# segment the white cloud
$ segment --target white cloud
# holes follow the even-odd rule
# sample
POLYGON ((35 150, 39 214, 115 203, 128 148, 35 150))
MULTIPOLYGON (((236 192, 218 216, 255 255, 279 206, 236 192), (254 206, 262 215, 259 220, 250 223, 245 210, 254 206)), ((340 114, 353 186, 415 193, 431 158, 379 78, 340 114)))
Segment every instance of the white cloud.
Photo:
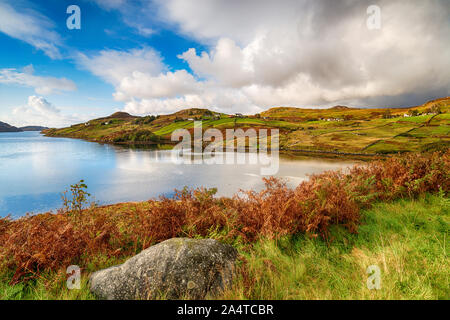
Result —
POLYGON ((424 89, 450 87, 450 74, 442 71, 450 68, 450 43, 444 40, 449 31, 448 8, 443 2, 434 1, 429 5, 418 6, 407 1, 380 1, 384 21, 383 28, 378 31, 370 31, 365 27, 366 5, 350 1, 343 3, 310 4, 303 1, 279 3, 280 9, 273 8, 273 1, 258 1, 258 16, 249 30, 235 30, 235 23, 219 23, 223 20, 230 21, 245 19, 244 13, 224 8, 224 2, 208 1, 209 14, 205 14, 205 8, 199 13, 193 10, 183 16, 189 16, 192 23, 186 21, 178 14, 179 8, 188 9, 178 1, 169 1, 168 7, 172 17, 179 18, 180 27, 188 33, 193 33, 207 38, 224 34, 235 36, 236 41, 245 43, 240 49, 233 40, 220 38, 209 54, 204 52, 197 56, 192 49, 181 55, 195 72, 216 79, 229 86, 252 85, 253 91, 260 87, 263 92, 270 90, 282 100, 291 100, 295 104, 309 103, 316 99, 309 99, 319 90, 323 100, 344 100, 385 95, 396 95, 424 89), (283 12, 285 21, 281 26, 270 24, 283 12), (221 17, 217 23, 209 18, 213 11, 221 12, 221 17), (250 34, 252 30, 253 38, 247 42, 241 34, 250 34), (207 35, 198 30, 208 25, 207 35), (298 15, 289 15, 287 11, 296 12, 298 15), (268 31, 261 32, 263 24, 268 31), (291 91, 292 87, 297 88, 298 93, 291 91))
POLYGON ((107 11, 116 10, 120 13, 125 23, 130 27, 135 29, 136 33, 142 36, 147 37, 151 36, 157 33, 156 26, 156 22, 158 19, 153 2, 148 0, 143 1, 111 0, 93 0, 97 5, 107 11))
POLYGON ((156 33, 156 31, 154 29, 142 26, 136 26, 136 28, 139 34, 143 36, 148 37, 156 33))
POLYGON ((135 97, 138 97, 142 99, 161 98, 171 98, 180 95, 191 94, 199 91, 203 84, 196 82, 193 76, 184 70, 178 70, 180 71, 172 72, 162 73, 157 76, 151 76, 150 74, 137 71, 133 72, 131 76, 123 78, 117 87, 114 96, 118 101, 128 101, 135 97))
POLYGON ((74 82, 70 80, 65 78, 61 78, 38 76, 34 75, 34 69, 32 65, 24 67, 23 72, 21 72, 14 68, 10 68, 0 69, 0 83, 9 84, 13 84, 30 87, 34 87, 36 94, 46 95, 50 94, 54 92, 65 91, 72 91, 76 90, 76 86, 74 82))
POLYGON ((39 96, 29 96, 27 105, 13 108, 11 117, 8 117, 8 121, 18 126, 37 125, 51 127, 64 127, 69 125, 87 120, 88 119, 75 115, 67 115, 62 113, 61 110, 54 106, 44 98, 39 96))
POLYGON ((47 18, 39 13, 28 8, 19 6, 20 3, 14 3, 14 8, 6 2, 2 2, 0 5, 0 31, 11 37, 21 40, 44 52, 48 56, 53 59, 60 59, 61 57, 58 47, 61 43, 60 36, 53 30, 54 26, 52 22, 47 18))
POLYGON ((121 52, 113 50, 104 50, 92 56, 80 55, 78 61, 80 65, 115 86, 114 99, 125 103, 125 110, 133 114, 168 113, 189 107, 205 107, 232 112, 238 112, 243 107, 250 111, 259 110, 243 93, 240 89, 223 87, 215 79, 207 80, 199 80, 185 70, 167 71, 168 67, 163 64, 160 56, 153 49, 145 48, 121 52))
POLYGON ((292 22, 298 19, 305 6, 305 1, 299 0, 285 0, 281 1, 263 0, 230 1, 214 0, 196 0, 192 1, 178 0, 154 0, 159 6, 158 12, 164 19, 178 27, 180 31, 193 37, 201 41, 207 41, 213 43, 220 38, 230 38, 241 44, 248 43, 252 41, 257 35, 278 30, 286 30, 292 27, 292 22))
POLYGON ((224 85, 234 87, 239 87, 250 84, 254 73, 252 62, 252 57, 250 49, 241 50, 231 39, 221 38, 214 49, 210 53, 202 52, 200 56, 196 54, 196 50, 192 48, 177 57, 188 62, 190 67, 197 75, 217 81, 224 85))
POLYGON ((243 112, 243 110, 249 113, 256 113, 262 111, 260 107, 254 104, 241 90, 233 89, 226 89, 205 85, 205 88, 198 94, 187 94, 180 97, 159 99, 155 98, 151 99, 146 99, 132 100, 126 103, 124 110, 132 114, 166 114, 188 108, 207 108, 211 110, 229 113, 243 112))
POLYGON ((132 76, 134 72, 138 72, 147 73, 151 75, 158 75, 165 67, 159 54, 154 50, 150 48, 143 48, 141 49, 133 49, 128 51, 106 50, 101 50, 98 54, 90 56, 80 53, 77 58, 77 62, 81 67, 86 69, 110 83, 117 86, 124 78, 132 76))
POLYGON ((356 100, 381 96, 391 96, 450 88, 450 74, 444 70, 450 70, 450 43, 447 39, 450 31, 450 8, 447 1, 432 0, 418 5, 409 1, 377 1, 382 13, 382 30, 370 31, 366 26, 368 1, 309 1, 301 0, 276 2, 268 0, 251 0, 243 2, 226 2, 217 0, 197 1, 195 6, 188 2, 179 0, 158 1, 162 8, 160 12, 184 33, 194 37, 202 42, 212 44, 210 51, 197 53, 193 48, 180 55, 196 74, 215 80, 227 87, 242 87, 242 91, 255 103, 261 106, 288 102, 293 105, 330 102, 342 100, 356 100))
POLYGON ((126 0, 94 0, 95 3, 101 7, 107 10, 115 9, 119 9, 126 4, 126 0))
POLYGON ((212 0, 155 0, 152 5, 145 4, 142 11, 147 14, 155 2, 158 6, 156 19, 176 28, 179 33, 192 37, 209 48, 202 53, 191 47, 177 56, 188 63, 195 77, 184 70, 169 71, 158 54, 147 48, 140 53, 129 52, 104 51, 96 57, 86 58, 84 66, 116 87, 115 99, 125 102, 125 110, 134 113, 166 113, 188 107, 207 107, 226 111, 253 112, 279 105, 311 107, 345 103, 351 105, 384 104, 388 101, 404 103, 412 96, 428 96, 436 92, 450 95, 450 43, 447 39, 450 32, 450 7, 447 0, 432 0, 418 4, 405 0, 378 0, 382 15, 382 29, 370 30, 366 27, 367 8, 373 1, 288 0, 280 2, 269 0, 227 1, 212 0))

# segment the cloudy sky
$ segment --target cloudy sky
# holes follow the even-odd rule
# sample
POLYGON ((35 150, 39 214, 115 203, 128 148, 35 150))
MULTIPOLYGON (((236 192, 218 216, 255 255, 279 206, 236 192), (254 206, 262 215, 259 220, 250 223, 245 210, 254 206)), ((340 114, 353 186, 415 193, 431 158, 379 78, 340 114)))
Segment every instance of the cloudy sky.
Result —
POLYGON ((204 107, 228 113, 254 113, 276 106, 323 107, 339 104, 354 106, 408 106, 420 104, 426 100, 450 95, 450 0, 375 0, 367 1, 345 0, 145 0, 45 0, 39 1, 17 0, 0 0, 0 120, 15 125, 39 124, 59 127, 123 110, 136 115, 170 113, 187 107, 204 107), (67 29, 67 6, 77 4, 81 11, 81 29, 67 29), (373 5, 380 9, 378 14, 373 5))

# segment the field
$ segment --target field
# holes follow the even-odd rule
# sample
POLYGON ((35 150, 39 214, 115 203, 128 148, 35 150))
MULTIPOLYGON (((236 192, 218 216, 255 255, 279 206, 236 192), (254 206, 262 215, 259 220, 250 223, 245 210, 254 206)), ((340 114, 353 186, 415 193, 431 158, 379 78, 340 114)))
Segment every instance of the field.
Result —
POLYGON ((202 129, 214 128, 223 131, 229 129, 279 129, 280 149, 286 152, 306 152, 310 151, 361 154, 386 154, 402 152, 419 152, 446 149, 450 144, 450 97, 428 102, 421 106, 404 109, 359 109, 340 106, 328 109, 305 109, 282 107, 270 109, 260 114, 243 116, 218 113, 205 109, 188 109, 169 115, 135 117, 125 113, 117 113, 105 118, 92 120, 86 123, 75 125, 68 128, 43 130, 47 136, 79 138, 99 142, 111 143, 169 145, 174 143, 171 139, 171 134, 178 129, 193 130, 195 120, 202 121, 202 129))

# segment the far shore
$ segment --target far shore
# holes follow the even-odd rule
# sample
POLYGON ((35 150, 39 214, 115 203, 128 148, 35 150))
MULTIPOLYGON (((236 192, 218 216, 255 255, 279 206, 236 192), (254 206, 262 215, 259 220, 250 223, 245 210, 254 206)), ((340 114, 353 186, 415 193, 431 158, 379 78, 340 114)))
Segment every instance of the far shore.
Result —
MULTIPOLYGON (((296 157, 297 156, 301 156, 330 159, 340 159, 357 160, 368 161, 378 159, 382 159, 390 157, 392 155, 380 153, 355 153, 335 151, 312 150, 300 149, 290 149, 280 148, 279 153, 284 155, 296 157)), ((86 141, 96 143, 117 146, 141 148, 148 147, 156 147, 152 150, 171 150, 179 142, 174 142, 169 140, 161 142, 144 141, 140 142, 114 142, 100 141, 93 139, 73 137, 61 135, 54 135, 50 136, 45 134, 42 130, 40 133, 49 138, 66 138, 86 141)), ((246 146, 244 150, 248 151, 250 147, 246 146)), ((234 152, 239 152, 238 148, 234 148, 234 152)))

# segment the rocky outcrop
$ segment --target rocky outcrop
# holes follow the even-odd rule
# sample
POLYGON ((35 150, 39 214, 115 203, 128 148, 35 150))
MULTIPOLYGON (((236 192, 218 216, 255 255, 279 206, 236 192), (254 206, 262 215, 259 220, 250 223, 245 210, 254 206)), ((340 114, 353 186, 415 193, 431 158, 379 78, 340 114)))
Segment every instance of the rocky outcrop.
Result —
POLYGON ((117 299, 121 300, 136 299, 152 299, 156 298, 173 299, 183 298, 194 299, 202 299, 216 296, 226 288, 231 286, 237 252, 232 246, 224 244, 212 239, 201 239, 173 238, 148 248, 130 259, 123 264, 95 272, 90 279, 90 290, 101 299, 117 299))

